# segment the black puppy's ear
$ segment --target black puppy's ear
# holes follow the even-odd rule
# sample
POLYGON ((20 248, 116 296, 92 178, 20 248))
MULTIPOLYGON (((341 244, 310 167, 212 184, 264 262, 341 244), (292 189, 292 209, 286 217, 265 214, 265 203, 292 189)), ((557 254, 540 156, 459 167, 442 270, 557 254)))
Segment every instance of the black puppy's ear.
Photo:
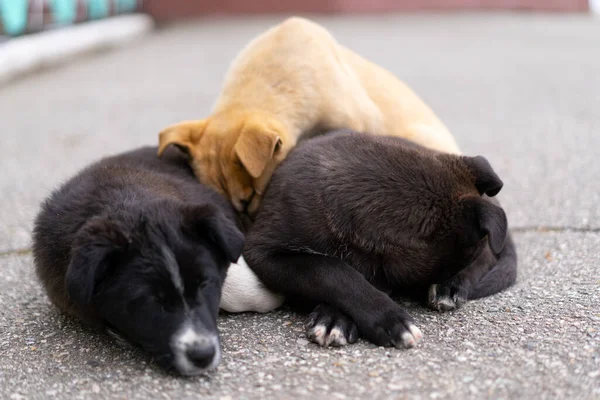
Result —
POLYGON ((475 176, 475 185, 480 195, 485 194, 491 197, 497 195, 503 186, 503 182, 501 180, 492 168, 487 159, 482 156, 470 157, 464 156, 463 160, 469 170, 475 176))
POLYGON ((191 205, 184 207, 183 214, 183 218, 184 224, 191 228, 195 232, 203 237, 207 238, 217 245, 224 253, 230 262, 236 262, 242 253, 244 242, 244 234, 236 227, 234 222, 225 217, 219 209, 211 205, 191 205))
POLYGON ((499 254, 502 250, 506 239, 508 226, 506 214, 502 208, 495 205, 484 198, 470 198, 466 200, 466 206, 474 220, 472 220, 478 235, 481 238, 487 235, 490 248, 495 254, 499 254))
POLYGON ((126 250, 129 244, 129 240, 119 224, 111 220, 98 217, 87 222, 78 232, 72 250, 70 263, 67 269, 65 280, 67 291, 72 301, 81 306, 87 306, 90 302, 98 282, 106 275, 115 256, 126 250))

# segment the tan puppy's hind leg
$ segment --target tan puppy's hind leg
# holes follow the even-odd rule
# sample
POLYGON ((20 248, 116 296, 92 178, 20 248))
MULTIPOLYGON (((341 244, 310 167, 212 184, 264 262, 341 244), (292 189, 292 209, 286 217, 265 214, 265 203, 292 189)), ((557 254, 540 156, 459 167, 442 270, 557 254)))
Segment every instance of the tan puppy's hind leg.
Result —
POLYGON ((361 132, 383 133, 384 127, 384 119, 380 109, 372 99, 361 82, 360 77, 345 58, 345 50, 325 28, 307 19, 296 17, 292 17, 283 22, 277 29, 284 38, 292 38, 299 43, 310 43, 311 47, 307 54, 318 63, 314 68, 309 86, 308 97, 319 99, 318 104, 310 104, 318 109, 317 127, 323 129, 349 129, 361 132))
POLYGON ((358 78, 349 66, 341 64, 334 75, 333 83, 331 82, 329 88, 320 94, 326 99, 322 103, 326 106, 321 115, 320 125, 325 128, 336 129, 350 129, 359 132, 366 132, 376 134, 385 134, 385 129, 384 118, 380 109, 370 97, 358 78))

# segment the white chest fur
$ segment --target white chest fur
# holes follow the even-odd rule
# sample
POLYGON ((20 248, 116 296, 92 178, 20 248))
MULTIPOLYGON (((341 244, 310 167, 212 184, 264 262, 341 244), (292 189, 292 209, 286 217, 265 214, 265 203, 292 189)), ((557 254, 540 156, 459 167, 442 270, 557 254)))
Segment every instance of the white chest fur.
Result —
POLYGON ((271 311, 282 305, 284 301, 284 297, 274 293, 267 289, 248 266, 241 256, 237 262, 230 265, 227 276, 224 283, 221 299, 220 308, 228 312, 243 312, 250 311, 263 313, 271 311))

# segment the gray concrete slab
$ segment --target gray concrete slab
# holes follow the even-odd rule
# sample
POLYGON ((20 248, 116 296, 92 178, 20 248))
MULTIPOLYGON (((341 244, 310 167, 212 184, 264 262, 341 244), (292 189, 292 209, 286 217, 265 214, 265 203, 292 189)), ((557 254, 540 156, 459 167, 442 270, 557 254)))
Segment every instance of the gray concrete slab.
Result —
POLYGON ((600 276, 598 272, 600 235, 591 233, 528 232, 516 235, 521 256, 521 270, 517 286, 495 297, 469 303, 458 311, 446 314, 428 311, 415 304, 408 306, 425 336, 422 344, 411 350, 384 349, 362 342, 342 349, 323 349, 306 341, 302 326, 303 316, 285 310, 266 315, 250 314, 222 316, 219 322, 223 348, 223 361, 216 371, 205 376, 188 379, 165 374, 144 354, 134 349, 123 349, 104 336, 91 331, 57 313, 34 280, 30 255, 15 255, 0 257, 3 269, 0 279, 0 322, 3 331, 0 341, 0 398, 21 399, 63 398, 78 399, 125 398, 129 399, 254 398, 410 398, 433 399, 456 398, 529 398, 596 399, 600 397, 600 276))
POLYGON ((0 398, 189 398, 203 396, 214 398, 302 397, 519 398, 599 398, 600 376, 599 223, 600 183, 596 158, 600 147, 598 95, 600 91, 600 21, 583 16, 573 17, 490 14, 316 18, 334 32, 340 41, 392 70, 416 89, 451 128, 465 152, 487 156, 506 182, 501 198, 513 227, 517 227, 521 270, 518 286, 505 293, 471 304, 458 312, 442 315, 411 306, 411 310, 427 337, 416 351, 381 350, 364 343, 338 350, 322 350, 304 341, 301 317, 287 310, 267 315, 224 316, 220 321, 225 358, 218 371, 204 378, 184 379, 162 374, 143 353, 119 348, 106 339, 55 313, 33 278, 29 246, 31 225, 40 201, 61 181, 96 158, 140 145, 156 143, 156 133, 167 124, 208 114, 227 64, 248 39, 275 22, 276 18, 201 20, 161 30, 134 47, 86 58, 66 67, 44 72, 0 89, 0 193, 0 383, 0 398), (546 226, 540 233, 530 228, 546 226))

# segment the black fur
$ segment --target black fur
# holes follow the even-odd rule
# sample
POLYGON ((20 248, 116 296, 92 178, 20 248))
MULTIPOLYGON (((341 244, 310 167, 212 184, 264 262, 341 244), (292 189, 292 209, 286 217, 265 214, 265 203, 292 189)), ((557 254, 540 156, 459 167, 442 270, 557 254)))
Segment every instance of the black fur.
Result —
MULTIPOLYGON (((147 147, 117 156, 106 158, 85 169, 53 193, 45 202, 35 222, 33 249, 36 271, 52 302, 61 310, 98 327, 105 327, 149 351, 164 365, 177 367, 181 373, 195 373, 210 364, 218 350, 205 343, 203 357, 188 356, 194 367, 186 369, 177 365, 172 337, 185 322, 206 335, 217 335, 216 321, 222 284, 231 261, 236 261, 242 251, 243 239, 234 210, 227 200, 212 190, 198 183, 182 154, 174 149, 161 159, 156 156, 156 148, 147 147), (178 288, 168 265, 175 265, 183 283, 183 290, 178 288)), ((188 348, 189 355, 203 353, 197 348, 188 348)))
POLYGON ((480 297, 494 293, 512 284, 516 270, 513 243, 507 236, 507 222, 504 210, 481 194, 496 195, 503 184, 484 157, 466 157, 433 152, 399 138, 354 134, 330 135, 309 140, 298 145, 277 169, 270 183, 253 227, 248 235, 244 255, 248 264, 270 289, 284 294, 293 301, 314 307, 325 303, 328 307, 315 310, 312 320, 336 317, 340 311, 350 317, 364 337, 379 345, 400 345, 404 334, 410 332, 411 318, 389 295, 414 295, 425 300, 430 287, 437 284, 438 297, 430 296, 430 306, 437 309, 441 294, 457 292, 456 300, 480 297))

